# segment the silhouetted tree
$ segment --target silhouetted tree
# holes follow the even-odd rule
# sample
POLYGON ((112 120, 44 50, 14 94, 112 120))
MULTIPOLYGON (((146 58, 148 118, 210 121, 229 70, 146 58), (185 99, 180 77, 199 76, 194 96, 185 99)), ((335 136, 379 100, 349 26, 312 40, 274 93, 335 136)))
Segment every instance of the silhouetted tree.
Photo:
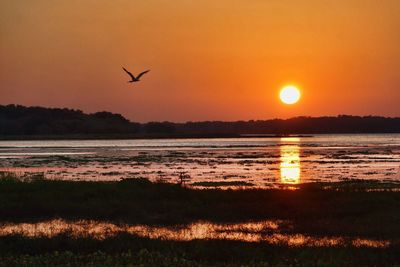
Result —
POLYGON ((252 134, 298 134, 303 133, 307 134, 328 133, 400 133, 400 118, 389 118, 374 116, 367 116, 361 117, 357 116, 341 115, 334 117, 297 117, 289 119, 257 120, 229 122, 213 121, 179 123, 165 122, 151 122, 143 124, 131 122, 121 115, 104 111, 91 114, 86 114, 79 110, 36 107, 27 107, 16 105, 0 106, 0 135, 4 136, 13 135, 96 135, 100 134, 104 135, 113 134, 126 135, 142 137, 147 135, 178 136, 196 136, 252 134))

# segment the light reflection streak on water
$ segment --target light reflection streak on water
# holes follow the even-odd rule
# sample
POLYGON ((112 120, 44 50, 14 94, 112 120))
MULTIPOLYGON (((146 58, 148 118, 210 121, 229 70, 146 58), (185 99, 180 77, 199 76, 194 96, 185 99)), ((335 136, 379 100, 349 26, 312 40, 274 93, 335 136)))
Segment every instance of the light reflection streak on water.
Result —
POLYGON ((281 183, 288 184, 300 184, 301 174, 300 151, 299 143, 301 138, 289 137, 286 138, 281 138, 281 143, 284 143, 280 147, 280 177, 281 183))
POLYGON ((233 186, 231 182, 244 181, 254 185, 245 185, 260 188, 285 188, 297 186, 297 182, 301 183, 318 182, 340 182, 352 179, 391 182, 400 182, 400 135, 348 135, 328 136, 324 135, 313 138, 298 137, 280 138, 221 139, 165 140, 89 140, 53 142, 54 141, 22 142, 10 141, 6 144, 0 141, 0 172, 15 173, 19 176, 30 176, 32 172, 42 172, 46 179, 80 181, 117 181, 123 178, 143 177, 155 182, 179 183, 179 172, 186 172, 191 178, 189 184, 200 182, 221 182, 216 188, 242 189, 243 187, 233 186), (293 148, 300 145, 300 157, 293 157, 297 150, 293 148), (56 153, 70 153, 71 155, 56 155, 56 153), (296 161, 301 166, 295 166, 296 161), (40 153, 34 155, 29 153, 40 153))
POLYGON ((203 239, 207 240, 214 239, 233 240, 247 242, 262 242, 274 245, 322 247, 348 245, 356 247, 386 247, 390 245, 390 242, 385 240, 373 240, 358 238, 351 239, 340 237, 314 237, 301 234, 287 234, 279 232, 279 227, 282 221, 268 221, 232 224, 217 224, 206 222, 198 222, 183 226, 167 227, 143 225, 119 225, 110 223, 85 220, 73 222, 69 222, 59 219, 35 223, 4 224, 0 225, 0 236, 19 235, 30 237, 53 237, 65 233, 69 234, 74 237, 83 237, 92 238, 100 240, 115 236, 120 233, 126 233, 145 238, 166 240, 183 241, 189 241, 199 239, 203 239))

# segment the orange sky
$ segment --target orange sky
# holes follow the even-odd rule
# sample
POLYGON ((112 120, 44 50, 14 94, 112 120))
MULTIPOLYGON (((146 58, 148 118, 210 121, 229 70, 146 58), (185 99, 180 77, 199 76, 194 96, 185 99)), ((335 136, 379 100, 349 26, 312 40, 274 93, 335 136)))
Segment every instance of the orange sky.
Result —
POLYGON ((304 115, 318 116, 342 114, 400 116, 400 0, 303 0, 147 0, 143 1, 125 0, 0 0, 0 104, 17 104, 75 108, 90 112, 105 110, 120 113, 134 121, 238 120, 280 118, 304 115), (278 97, 279 89, 287 83, 296 84, 302 89, 303 95, 300 103, 290 106, 281 104, 278 97), (127 84, 128 76, 121 70, 122 65, 136 73, 150 67, 151 72, 144 76, 141 83, 127 84))

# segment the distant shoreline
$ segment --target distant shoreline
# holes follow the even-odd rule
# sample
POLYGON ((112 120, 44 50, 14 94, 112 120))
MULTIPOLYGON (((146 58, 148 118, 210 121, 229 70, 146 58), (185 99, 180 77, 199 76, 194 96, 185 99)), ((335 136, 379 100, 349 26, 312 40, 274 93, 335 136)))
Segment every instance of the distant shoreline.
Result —
POLYGON ((314 137, 313 135, 297 134, 219 134, 189 135, 180 134, 178 135, 20 135, 0 136, 0 141, 13 141, 36 140, 110 140, 151 139, 192 139, 215 138, 219 139, 226 138, 285 138, 283 137, 307 138, 314 137))
POLYGON ((118 114, 102 111, 91 114, 87 114, 79 110, 36 107, 27 107, 16 105, 0 106, 0 140, 44 140, 55 139, 59 140, 72 139, 155 139, 178 138, 254 138, 258 137, 271 138, 291 136, 296 137, 308 137, 315 134, 345 134, 388 133, 400 133, 400 118, 396 118, 373 116, 358 116, 346 115, 315 117, 296 117, 289 119, 252 120, 244 121, 203 121, 179 123, 166 121, 141 123, 131 121, 118 114))
POLYGON ((0 136, 0 141, 29 141, 62 140, 120 140, 161 139, 201 139, 208 138, 212 139, 235 138, 283 138, 287 137, 296 138, 310 138, 315 137, 315 135, 357 135, 368 134, 372 135, 385 134, 400 134, 400 133, 389 133, 383 132, 381 133, 320 133, 313 135, 307 134, 227 134, 223 135, 219 134, 211 135, 213 134, 195 135, 182 135, 184 134, 176 135, 20 135, 0 136))

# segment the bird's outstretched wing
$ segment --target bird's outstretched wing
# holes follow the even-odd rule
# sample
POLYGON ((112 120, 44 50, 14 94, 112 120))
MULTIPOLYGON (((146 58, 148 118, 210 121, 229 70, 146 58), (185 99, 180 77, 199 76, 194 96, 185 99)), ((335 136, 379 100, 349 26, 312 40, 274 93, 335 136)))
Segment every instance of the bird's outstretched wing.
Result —
POLYGON ((140 79, 140 77, 150 71, 151 70, 147 70, 145 71, 140 73, 137 77, 137 79, 140 79))
POLYGON ((135 80, 135 79, 134 75, 123 67, 122 67, 125 72, 133 79, 131 80, 135 80))

